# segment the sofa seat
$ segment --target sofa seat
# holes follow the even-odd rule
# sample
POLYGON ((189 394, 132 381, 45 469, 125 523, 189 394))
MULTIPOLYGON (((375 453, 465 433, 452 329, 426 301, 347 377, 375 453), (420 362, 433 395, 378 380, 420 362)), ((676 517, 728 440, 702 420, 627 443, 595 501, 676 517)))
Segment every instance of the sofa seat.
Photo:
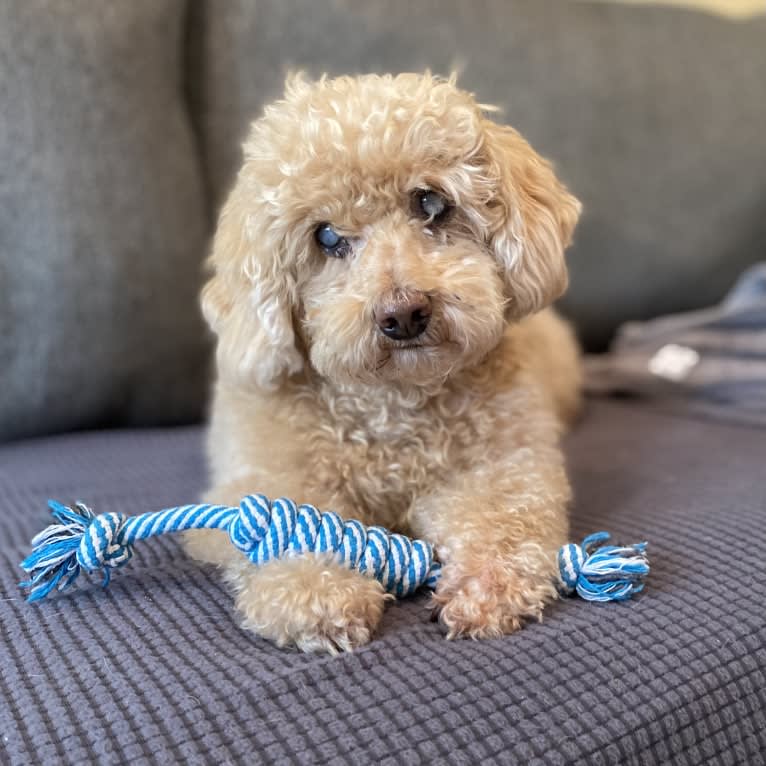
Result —
POLYGON ((373 642, 354 653, 334 657, 281 650, 239 628, 229 595, 214 570, 188 561, 175 538, 140 543, 130 566, 116 573, 107 591, 94 580, 40 604, 27 604, 16 587, 29 538, 47 524, 45 499, 81 497, 98 511, 140 512, 196 499, 205 484, 202 428, 84 432, 0 446, 0 761, 13 764, 78 762, 129 763, 477 763, 762 763, 766 745, 766 481, 766 439, 763 430, 674 415, 635 401, 593 400, 566 444, 576 495, 572 525, 573 540, 603 527, 626 541, 649 540, 652 572, 645 592, 631 602, 601 605, 571 599, 549 606, 544 620, 498 641, 447 641, 430 617, 425 594, 391 605, 373 642))

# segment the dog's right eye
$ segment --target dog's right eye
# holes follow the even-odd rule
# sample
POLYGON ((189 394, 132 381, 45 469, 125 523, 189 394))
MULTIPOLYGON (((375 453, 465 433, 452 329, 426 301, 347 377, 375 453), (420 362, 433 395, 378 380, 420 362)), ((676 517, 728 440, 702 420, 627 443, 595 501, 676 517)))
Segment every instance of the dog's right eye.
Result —
POLYGON ((315 234, 316 241, 326 254, 333 257, 344 258, 350 251, 350 244, 347 239, 334 230, 330 224, 324 223, 317 228, 315 234))

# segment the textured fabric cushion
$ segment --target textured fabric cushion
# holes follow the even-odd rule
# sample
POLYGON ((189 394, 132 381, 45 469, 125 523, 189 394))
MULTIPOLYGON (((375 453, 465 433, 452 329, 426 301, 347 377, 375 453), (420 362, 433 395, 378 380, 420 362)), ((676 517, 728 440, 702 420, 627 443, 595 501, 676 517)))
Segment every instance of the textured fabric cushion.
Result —
POLYGON ((182 94, 182 51, 185 2, 178 0, 105 4, 97 0, 28 0, 0 4, 0 407, 0 438, 116 422, 161 424, 188 420, 199 416, 205 382, 205 339, 196 299, 208 225, 195 146, 182 94))
POLYGON ((22 442, 0 448, 0 761, 16 766, 31 763, 165 764, 170 763, 438 763, 759 764, 766 749, 766 580, 762 564, 766 541, 766 509, 762 470, 766 456, 764 431, 680 418, 612 402, 598 402, 567 442, 577 499, 573 522, 573 538, 604 527, 629 542, 648 537, 653 570, 645 594, 625 604, 595 605, 573 600, 550 606, 543 621, 507 638, 483 642, 445 641, 437 624, 430 622, 424 595, 389 606, 375 641, 355 653, 334 658, 282 651, 238 628, 231 598, 215 574, 188 561, 173 538, 140 543, 129 567, 116 573, 108 592, 93 583, 37 606, 24 603, 15 586, 29 537, 46 523, 45 498, 85 498, 97 509, 132 513, 197 498, 204 473, 199 429, 89 433, 22 442))
POLYGON ((219 205, 239 162, 239 141, 264 101, 278 96, 287 67, 305 68, 312 74, 410 70, 463 71, 461 82, 483 100, 506 108, 502 118, 518 127, 540 151, 556 160, 561 175, 586 205, 571 255, 572 287, 563 305, 592 349, 602 348, 618 323, 708 305, 720 299, 746 264, 764 257, 766 246, 766 97, 766 17, 741 24, 696 11, 555 0, 420 0, 293 0, 231 1, 224 6, 209 0, 194 4, 191 25, 191 80, 214 202, 219 205))

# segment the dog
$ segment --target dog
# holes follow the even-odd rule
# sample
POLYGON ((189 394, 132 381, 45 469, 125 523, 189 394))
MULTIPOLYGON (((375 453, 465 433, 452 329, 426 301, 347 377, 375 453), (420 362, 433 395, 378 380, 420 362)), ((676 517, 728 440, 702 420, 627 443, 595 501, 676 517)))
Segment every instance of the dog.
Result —
MULTIPOLYGON (((448 637, 491 638, 516 631, 555 598, 556 551, 567 540, 570 488, 558 440, 578 409, 581 378, 577 345, 570 328, 547 307, 566 290, 568 279, 564 258, 581 206, 519 132, 491 121, 488 109, 450 80, 425 73, 308 80, 299 75, 288 78, 283 99, 265 108, 244 143, 244 163, 220 216, 209 262, 212 274, 202 291, 203 314, 217 337, 217 376, 209 429, 210 502, 236 504, 248 493, 284 496, 431 541, 444 568, 432 602, 448 637)), ((188 532, 187 549, 197 559, 218 564, 233 587, 243 626, 280 645, 307 651, 347 652, 371 640, 389 597, 378 582, 322 556, 288 556, 256 568, 218 531, 188 532)))

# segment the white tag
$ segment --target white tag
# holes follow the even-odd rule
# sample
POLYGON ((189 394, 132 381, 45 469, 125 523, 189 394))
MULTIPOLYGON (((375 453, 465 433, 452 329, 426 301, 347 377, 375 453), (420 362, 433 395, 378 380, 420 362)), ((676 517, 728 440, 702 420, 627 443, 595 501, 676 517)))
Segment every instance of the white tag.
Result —
POLYGON ((650 360, 648 364, 649 371, 653 374, 676 382, 683 380, 700 361, 700 356, 694 349, 676 344, 667 344, 658 350, 650 360))

